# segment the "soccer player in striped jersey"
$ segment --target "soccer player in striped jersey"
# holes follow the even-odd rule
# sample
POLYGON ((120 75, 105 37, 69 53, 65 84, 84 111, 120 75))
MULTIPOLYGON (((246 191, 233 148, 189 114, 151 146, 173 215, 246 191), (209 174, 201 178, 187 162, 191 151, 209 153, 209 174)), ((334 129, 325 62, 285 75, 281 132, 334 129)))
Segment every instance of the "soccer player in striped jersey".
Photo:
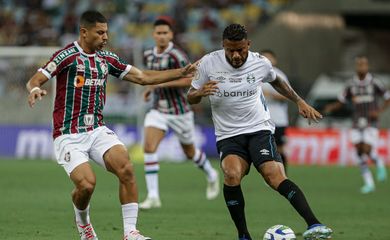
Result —
MULTIPOLYGON (((161 207, 158 176, 159 168, 159 160, 156 152, 159 145, 170 127, 179 139, 183 150, 187 158, 193 160, 196 166, 205 173, 208 183, 206 191, 206 198, 210 200, 216 198, 219 192, 219 185, 217 172, 212 166, 204 153, 194 145, 194 117, 185 95, 188 88, 191 82, 191 78, 183 78, 178 80, 160 84, 147 88, 144 94, 144 99, 148 101, 152 94, 153 108, 146 115, 144 123, 144 151, 145 175, 148 194, 146 200, 139 204, 141 209, 148 209, 161 207)), ((189 63, 188 58, 185 53, 172 43, 173 36, 172 21, 168 18, 158 18, 154 24, 153 36, 155 43, 155 47, 144 52, 144 62, 148 69, 155 70, 161 70, 181 68, 189 63)))
POLYGON ((343 104, 351 104, 353 108, 353 114, 352 118, 353 124, 353 128, 350 132, 350 138, 355 147, 360 168, 364 183, 360 191, 365 194, 375 191, 375 183, 368 165, 369 158, 376 163, 377 171, 377 181, 385 181, 387 177, 387 172, 382 159, 377 154, 375 148, 379 137, 378 124, 378 118, 381 112, 385 110, 390 103, 390 93, 381 82, 376 79, 373 75, 369 73, 369 62, 366 56, 358 56, 355 60, 355 66, 356 74, 347 84, 344 90, 339 97, 337 102, 325 106, 324 113, 327 114, 341 108, 343 104), (382 105, 380 101, 385 100, 382 105))
POLYGON ((316 121, 322 117, 320 113, 306 103, 290 86, 276 75, 269 60, 257 53, 249 51, 250 42, 247 38, 247 32, 244 26, 237 24, 231 24, 225 28, 222 38, 223 49, 208 54, 202 58, 187 96, 189 103, 194 104, 199 103, 203 97, 209 97, 217 141, 217 147, 221 160, 221 167, 224 174, 224 186, 223 191, 226 205, 237 230, 239 240, 252 240, 247 227, 244 208, 245 203, 240 184, 244 176, 247 175, 252 164, 270 186, 286 198, 307 223, 308 228, 303 234, 304 240, 325 239, 331 238, 332 230, 319 222, 310 207, 303 193, 297 185, 286 177, 283 165, 273 137, 274 125, 270 118, 270 114, 261 89, 261 82, 268 82, 281 94, 298 105, 299 113, 304 117, 316 121))
POLYGON ((106 97, 107 78, 109 74, 126 81, 142 85, 157 84, 187 76, 195 70, 195 66, 190 64, 185 67, 166 71, 143 71, 122 61, 115 53, 102 50, 108 39, 108 31, 107 20, 101 13, 94 11, 87 11, 82 14, 80 21, 79 39, 56 52, 51 58, 28 82, 26 86, 29 92, 28 101, 31 107, 48 92, 40 87, 51 78, 56 77, 56 94, 53 115, 53 132, 55 155, 58 163, 63 166, 75 187, 71 194, 75 213, 75 219, 81 239, 98 239, 90 221, 89 212, 89 203, 95 188, 96 177, 88 161, 92 160, 105 169, 117 176, 119 183, 119 199, 122 206, 124 233, 124 240, 140 240, 151 239, 140 234, 136 227, 138 215, 138 195, 134 171, 128 155, 127 149, 114 132, 105 126, 102 113, 106 97))

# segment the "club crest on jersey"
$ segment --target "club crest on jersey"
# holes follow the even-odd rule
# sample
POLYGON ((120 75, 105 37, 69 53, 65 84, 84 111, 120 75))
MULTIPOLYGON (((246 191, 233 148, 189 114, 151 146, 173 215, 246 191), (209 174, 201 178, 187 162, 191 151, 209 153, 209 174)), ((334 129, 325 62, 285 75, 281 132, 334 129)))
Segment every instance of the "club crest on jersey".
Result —
POLYGON ((78 72, 85 72, 85 66, 82 64, 77 64, 76 68, 78 72))
POLYGON ((253 84, 251 83, 255 83, 256 79, 253 73, 250 73, 248 74, 246 79, 248 83, 253 84))
POLYGON ((84 117, 84 123, 86 126, 90 126, 94 125, 94 115, 92 114, 85 114, 84 117))
POLYGON ((77 75, 74 79, 74 85, 76 88, 80 88, 84 86, 85 82, 85 80, 83 76, 81 76, 77 75))
POLYGON ((99 64, 102 71, 104 75, 107 75, 108 73, 108 69, 106 64, 102 62, 99 63, 101 64, 99 64))

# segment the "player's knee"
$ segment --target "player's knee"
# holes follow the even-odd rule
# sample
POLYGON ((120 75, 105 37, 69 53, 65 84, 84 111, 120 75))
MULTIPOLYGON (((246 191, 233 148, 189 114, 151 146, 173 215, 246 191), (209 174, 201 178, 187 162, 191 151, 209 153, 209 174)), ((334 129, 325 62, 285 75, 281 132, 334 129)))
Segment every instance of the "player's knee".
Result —
POLYGON ((274 189, 278 189, 277 188, 282 181, 286 179, 284 176, 277 171, 264 171, 263 173, 263 177, 264 179, 267 183, 270 186, 274 189))
POLYGON ((158 147, 154 144, 149 143, 145 142, 144 147, 144 152, 147 153, 152 153, 156 152, 157 148, 158 147))
POLYGON ((120 181, 125 182, 135 182, 135 178, 134 171, 132 164, 129 162, 127 162, 117 170, 117 174, 116 174, 120 180, 120 181))
POLYGON ((94 191, 96 183, 96 180, 94 179, 84 179, 77 184, 77 189, 81 192, 86 195, 92 195, 92 194, 94 191))
POLYGON ((242 173, 237 169, 224 169, 224 179, 226 184, 233 186, 240 184, 241 179, 242 177, 242 173))

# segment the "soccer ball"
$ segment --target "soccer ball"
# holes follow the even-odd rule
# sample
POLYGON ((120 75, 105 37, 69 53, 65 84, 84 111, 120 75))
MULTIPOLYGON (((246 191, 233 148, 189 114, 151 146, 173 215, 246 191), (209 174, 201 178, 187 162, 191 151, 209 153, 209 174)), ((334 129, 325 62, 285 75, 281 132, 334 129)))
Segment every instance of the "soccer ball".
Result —
POLYGON ((276 225, 274 226, 273 226, 268 229, 267 230, 264 235, 263 240, 296 240, 296 237, 292 229, 287 226, 281 225, 276 225))

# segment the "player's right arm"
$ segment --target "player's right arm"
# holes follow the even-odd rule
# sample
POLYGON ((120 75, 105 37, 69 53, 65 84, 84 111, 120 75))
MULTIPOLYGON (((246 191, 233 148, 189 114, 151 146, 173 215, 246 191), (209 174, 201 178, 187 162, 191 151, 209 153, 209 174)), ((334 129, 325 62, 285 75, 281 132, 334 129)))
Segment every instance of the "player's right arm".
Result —
POLYGON ((31 78, 27 83, 26 86, 28 92, 30 93, 28 97, 28 102, 30 107, 32 107, 35 105, 36 99, 41 100, 43 96, 47 95, 47 91, 43 89, 40 88, 43 84, 49 80, 41 71, 37 71, 31 78))
POLYGON ((190 64, 182 68, 167 70, 162 71, 148 70, 141 70, 133 66, 132 66, 130 70, 123 78, 124 80, 136 83, 142 85, 155 85, 182 78, 191 77, 193 73, 196 69, 196 63, 190 64))
POLYGON ((218 90, 217 81, 210 80, 208 82, 198 89, 197 89, 192 86, 190 88, 187 95, 187 101, 191 104, 196 104, 200 102, 202 98, 210 95, 214 95, 218 90))

